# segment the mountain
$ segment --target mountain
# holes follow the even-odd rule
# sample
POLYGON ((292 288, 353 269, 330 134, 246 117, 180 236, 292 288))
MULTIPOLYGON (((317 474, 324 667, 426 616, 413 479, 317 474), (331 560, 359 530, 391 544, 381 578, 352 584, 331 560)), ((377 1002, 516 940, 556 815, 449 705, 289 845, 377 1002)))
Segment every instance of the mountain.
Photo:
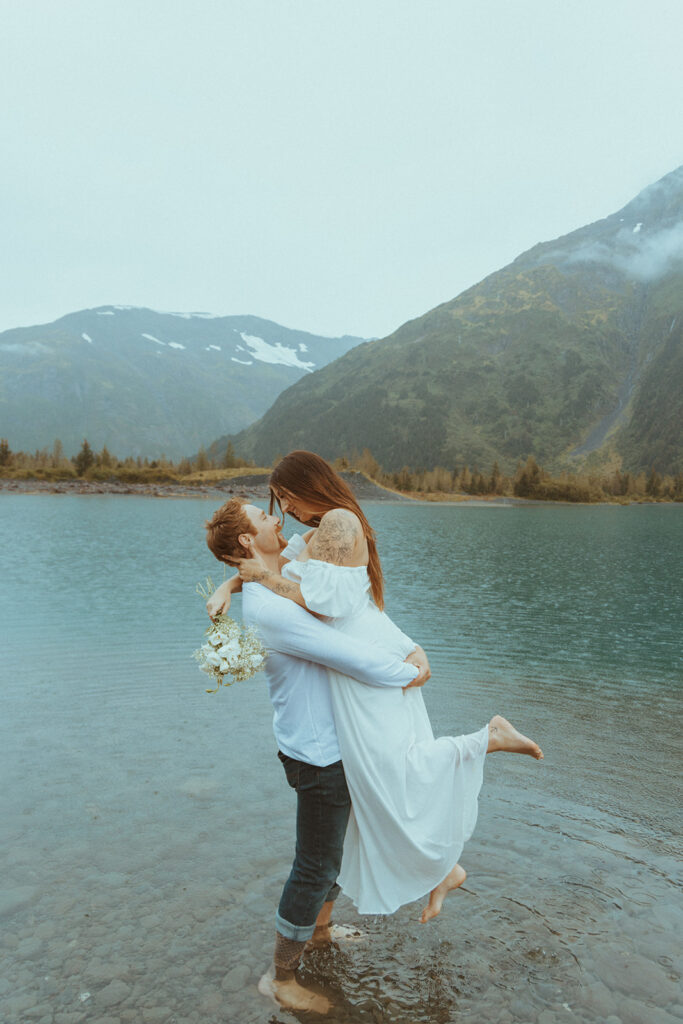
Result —
POLYGON ((55 438, 60 438, 68 455, 78 450, 85 436, 95 450, 106 444, 114 454, 179 457, 192 453, 221 433, 238 431, 262 415, 285 388, 346 352, 364 339, 352 337, 328 338, 293 330, 254 316, 215 316, 204 313, 163 313, 143 308, 104 306, 69 314, 50 324, 0 332, 0 436, 8 438, 12 448, 29 450, 50 446, 55 438))
POLYGON ((654 466, 662 472, 683 471, 683 167, 679 168, 646 189, 620 211, 556 240, 539 244, 458 297, 403 325, 389 337, 358 346, 331 365, 305 377, 282 394, 263 418, 233 438, 237 452, 266 465, 278 454, 299 447, 312 449, 329 458, 368 446, 384 468, 476 465, 485 470, 496 460, 508 471, 531 453, 550 470, 616 466, 636 471, 654 466))

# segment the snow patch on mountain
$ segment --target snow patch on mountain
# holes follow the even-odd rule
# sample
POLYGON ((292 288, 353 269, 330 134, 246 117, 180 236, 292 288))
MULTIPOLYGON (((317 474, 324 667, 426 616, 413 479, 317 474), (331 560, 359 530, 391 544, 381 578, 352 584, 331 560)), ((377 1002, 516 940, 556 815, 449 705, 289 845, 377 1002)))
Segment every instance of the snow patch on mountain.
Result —
POLYGON ((287 365, 311 372, 315 364, 311 362, 304 362, 300 360, 295 349, 284 346, 279 343, 273 346, 260 337, 240 332, 240 336, 250 350, 249 354, 255 359, 266 363, 287 365))
POLYGON ((212 349, 216 351, 221 351, 221 346, 210 344, 207 349, 212 349))
POLYGON ((169 342, 167 346, 176 349, 181 350, 185 350, 186 346, 180 343, 174 342, 169 342))
POLYGON ((93 343, 91 338, 87 333, 83 332, 81 336, 85 341, 91 344, 93 343))
POLYGON ((221 319, 220 315, 203 312, 168 312, 157 310, 154 311, 160 313, 163 315, 168 315, 188 320, 195 318, 200 319, 221 319))
POLYGON ((113 316, 116 314, 112 311, 97 311, 97 315, 100 316, 113 316))
POLYGON ((150 334, 144 333, 141 336, 146 339, 154 342, 161 345, 165 346, 167 344, 163 341, 150 334))
POLYGON ((232 361, 244 365, 253 365, 253 360, 249 360, 247 361, 239 359, 235 357, 231 357, 232 361))

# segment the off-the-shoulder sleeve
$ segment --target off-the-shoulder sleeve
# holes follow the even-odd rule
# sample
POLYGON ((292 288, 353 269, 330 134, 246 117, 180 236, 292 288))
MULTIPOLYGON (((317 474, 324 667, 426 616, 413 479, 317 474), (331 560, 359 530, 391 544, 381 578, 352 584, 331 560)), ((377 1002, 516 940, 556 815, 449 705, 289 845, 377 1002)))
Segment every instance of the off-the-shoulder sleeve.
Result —
POLYGON ((291 560, 297 559, 300 553, 305 549, 306 545, 302 535, 294 534, 290 539, 286 547, 281 552, 281 557, 291 560))
POLYGON ((352 567, 341 566, 314 559, 301 562, 291 561, 283 570, 284 575, 299 582, 303 599, 308 609, 323 615, 334 618, 341 618, 361 612, 368 605, 370 584, 366 566, 352 567))

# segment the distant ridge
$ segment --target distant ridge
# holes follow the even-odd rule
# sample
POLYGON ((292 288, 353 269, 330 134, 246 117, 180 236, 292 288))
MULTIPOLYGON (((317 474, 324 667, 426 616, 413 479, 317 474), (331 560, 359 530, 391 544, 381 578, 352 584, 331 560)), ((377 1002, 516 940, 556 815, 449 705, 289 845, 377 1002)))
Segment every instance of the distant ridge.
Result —
POLYGON ((284 388, 350 350, 364 339, 353 337, 328 338, 287 328, 254 316, 217 316, 207 313, 164 312, 114 304, 69 314, 49 324, 6 331, 0 334, 0 437, 8 438, 13 449, 36 450, 60 438, 68 455, 76 452, 85 436, 96 450, 106 444, 114 454, 177 458, 194 453, 221 433, 238 431, 262 415, 284 388))
POLYGON ((530 454, 551 470, 616 467, 636 471, 654 466, 661 472, 683 471, 683 166, 647 188, 616 213, 558 239, 537 245, 454 299, 403 325, 389 337, 358 347, 333 364, 305 377, 282 394, 262 419, 233 438, 237 452, 264 465, 291 448, 306 447, 330 457, 369 447, 384 468, 476 465, 487 469, 496 459, 507 472, 530 454))

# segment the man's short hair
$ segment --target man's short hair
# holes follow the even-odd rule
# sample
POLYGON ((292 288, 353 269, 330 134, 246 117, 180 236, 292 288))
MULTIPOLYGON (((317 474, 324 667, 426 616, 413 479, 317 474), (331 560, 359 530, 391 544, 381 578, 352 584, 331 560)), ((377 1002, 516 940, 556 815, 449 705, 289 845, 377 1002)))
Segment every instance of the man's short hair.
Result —
POLYGON ((205 523, 207 534, 207 545, 216 558, 220 561, 230 563, 232 559, 248 557, 250 553, 242 546, 238 539, 241 534, 248 533, 253 534, 254 528, 243 507, 247 504, 246 499, 235 497, 229 500, 215 512, 211 520, 205 523))

